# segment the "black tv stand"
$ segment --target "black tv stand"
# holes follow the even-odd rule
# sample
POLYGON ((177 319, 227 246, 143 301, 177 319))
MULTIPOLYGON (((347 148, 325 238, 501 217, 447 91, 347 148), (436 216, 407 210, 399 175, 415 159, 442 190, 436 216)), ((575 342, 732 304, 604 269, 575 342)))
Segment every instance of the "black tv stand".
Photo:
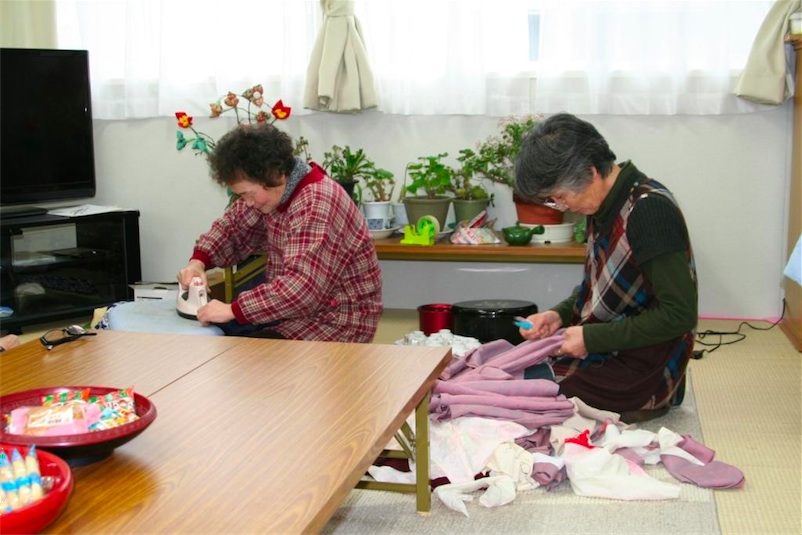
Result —
POLYGON ((10 219, 35 216, 46 214, 48 210, 46 208, 34 206, 24 205, 20 206, 8 206, 0 207, 0 219, 10 219))
POLYGON ((17 217, 0 221, 0 305, 12 310, 13 314, 0 318, 0 331, 19 333, 24 326, 92 316, 94 310, 114 303, 133 299, 133 290, 128 286, 141 280, 140 244, 138 223, 139 213, 135 209, 69 217, 48 214, 26 217, 17 217))

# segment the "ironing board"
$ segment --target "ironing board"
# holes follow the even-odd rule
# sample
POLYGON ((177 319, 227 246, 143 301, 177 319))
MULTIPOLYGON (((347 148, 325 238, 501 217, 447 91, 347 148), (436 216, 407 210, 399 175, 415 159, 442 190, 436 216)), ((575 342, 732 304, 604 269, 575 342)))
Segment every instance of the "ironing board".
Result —
POLYGON ((144 301, 133 301, 119 302, 110 306, 97 328, 133 332, 140 332, 170 334, 183 334, 217 336, 223 335, 223 331, 218 326, 203 326, 198 321, 182 318, 177 314, 174 300, 148 300, 144 301))

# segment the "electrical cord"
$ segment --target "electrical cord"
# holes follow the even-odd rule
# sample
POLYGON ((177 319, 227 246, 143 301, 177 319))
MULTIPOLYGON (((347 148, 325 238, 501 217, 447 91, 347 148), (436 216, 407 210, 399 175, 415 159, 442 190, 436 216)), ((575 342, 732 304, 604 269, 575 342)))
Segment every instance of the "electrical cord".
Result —
POLYGON ((697 333, 695 343, 703 346, 712 347, 712 349, 695 350, 692 355, 694 359, 701 359, 705 353, 711 353, 717 349, 724 345, 730 345, 742 341, 748 336, 740 331, 743 326, 747 326, 755 330, 760 330, 767 331, 777 326, 783 320, 787 305, 785 299, 783 299, 783 305, 781 315, 778 320, 767 327, 761 327, 753 325, 748 322, 744 321, 740 323, 735 331, 724 331, 708 330, 697 333), (719 336, 718 341, 710 343, 703 341, 707 336, 719 336), (732 336, 736 337, 734 340, 724 341, 724 336, 732 336))

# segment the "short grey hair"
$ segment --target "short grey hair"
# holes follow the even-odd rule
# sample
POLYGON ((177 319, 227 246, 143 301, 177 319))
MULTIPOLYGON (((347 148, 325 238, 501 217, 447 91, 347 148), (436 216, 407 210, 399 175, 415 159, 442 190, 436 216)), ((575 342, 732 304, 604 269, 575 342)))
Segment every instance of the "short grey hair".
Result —
POLYGON ((552 116, 533 127, 523 140, 515 164, 515 178, 514 191, 526 200, 535 201, 557 190, 579 191, 591 181, 592 174, 591 167, 595 167, 604 178, 610 174, 616 158, 605 140, 593 125, 570 114, 562 113, 552 116))

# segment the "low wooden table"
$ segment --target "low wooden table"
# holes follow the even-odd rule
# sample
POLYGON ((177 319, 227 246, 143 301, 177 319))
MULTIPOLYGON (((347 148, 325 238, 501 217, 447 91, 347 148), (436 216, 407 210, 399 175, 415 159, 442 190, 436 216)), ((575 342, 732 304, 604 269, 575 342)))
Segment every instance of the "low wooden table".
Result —
MULTIPOLYGON (((0 394, 33 388, 64 385, 131 386, 154 402, 159 416, 147 430, 103 461, 73 469, 76 484, 67 508, 46 533, 294 533, 319 531, 414 409, 428 411, 428 392, 451 357, 450 348, 287 341, 242 338, 163 335, 103 331, 97 336, 58 346, 48 352, 35 340, 5 353, 0 360, 0 394)), ((428 441, 418 441, 418 457, 426 461, 426 483, 419 485, 418 509, 430 507, 428 480, 428 441)))

